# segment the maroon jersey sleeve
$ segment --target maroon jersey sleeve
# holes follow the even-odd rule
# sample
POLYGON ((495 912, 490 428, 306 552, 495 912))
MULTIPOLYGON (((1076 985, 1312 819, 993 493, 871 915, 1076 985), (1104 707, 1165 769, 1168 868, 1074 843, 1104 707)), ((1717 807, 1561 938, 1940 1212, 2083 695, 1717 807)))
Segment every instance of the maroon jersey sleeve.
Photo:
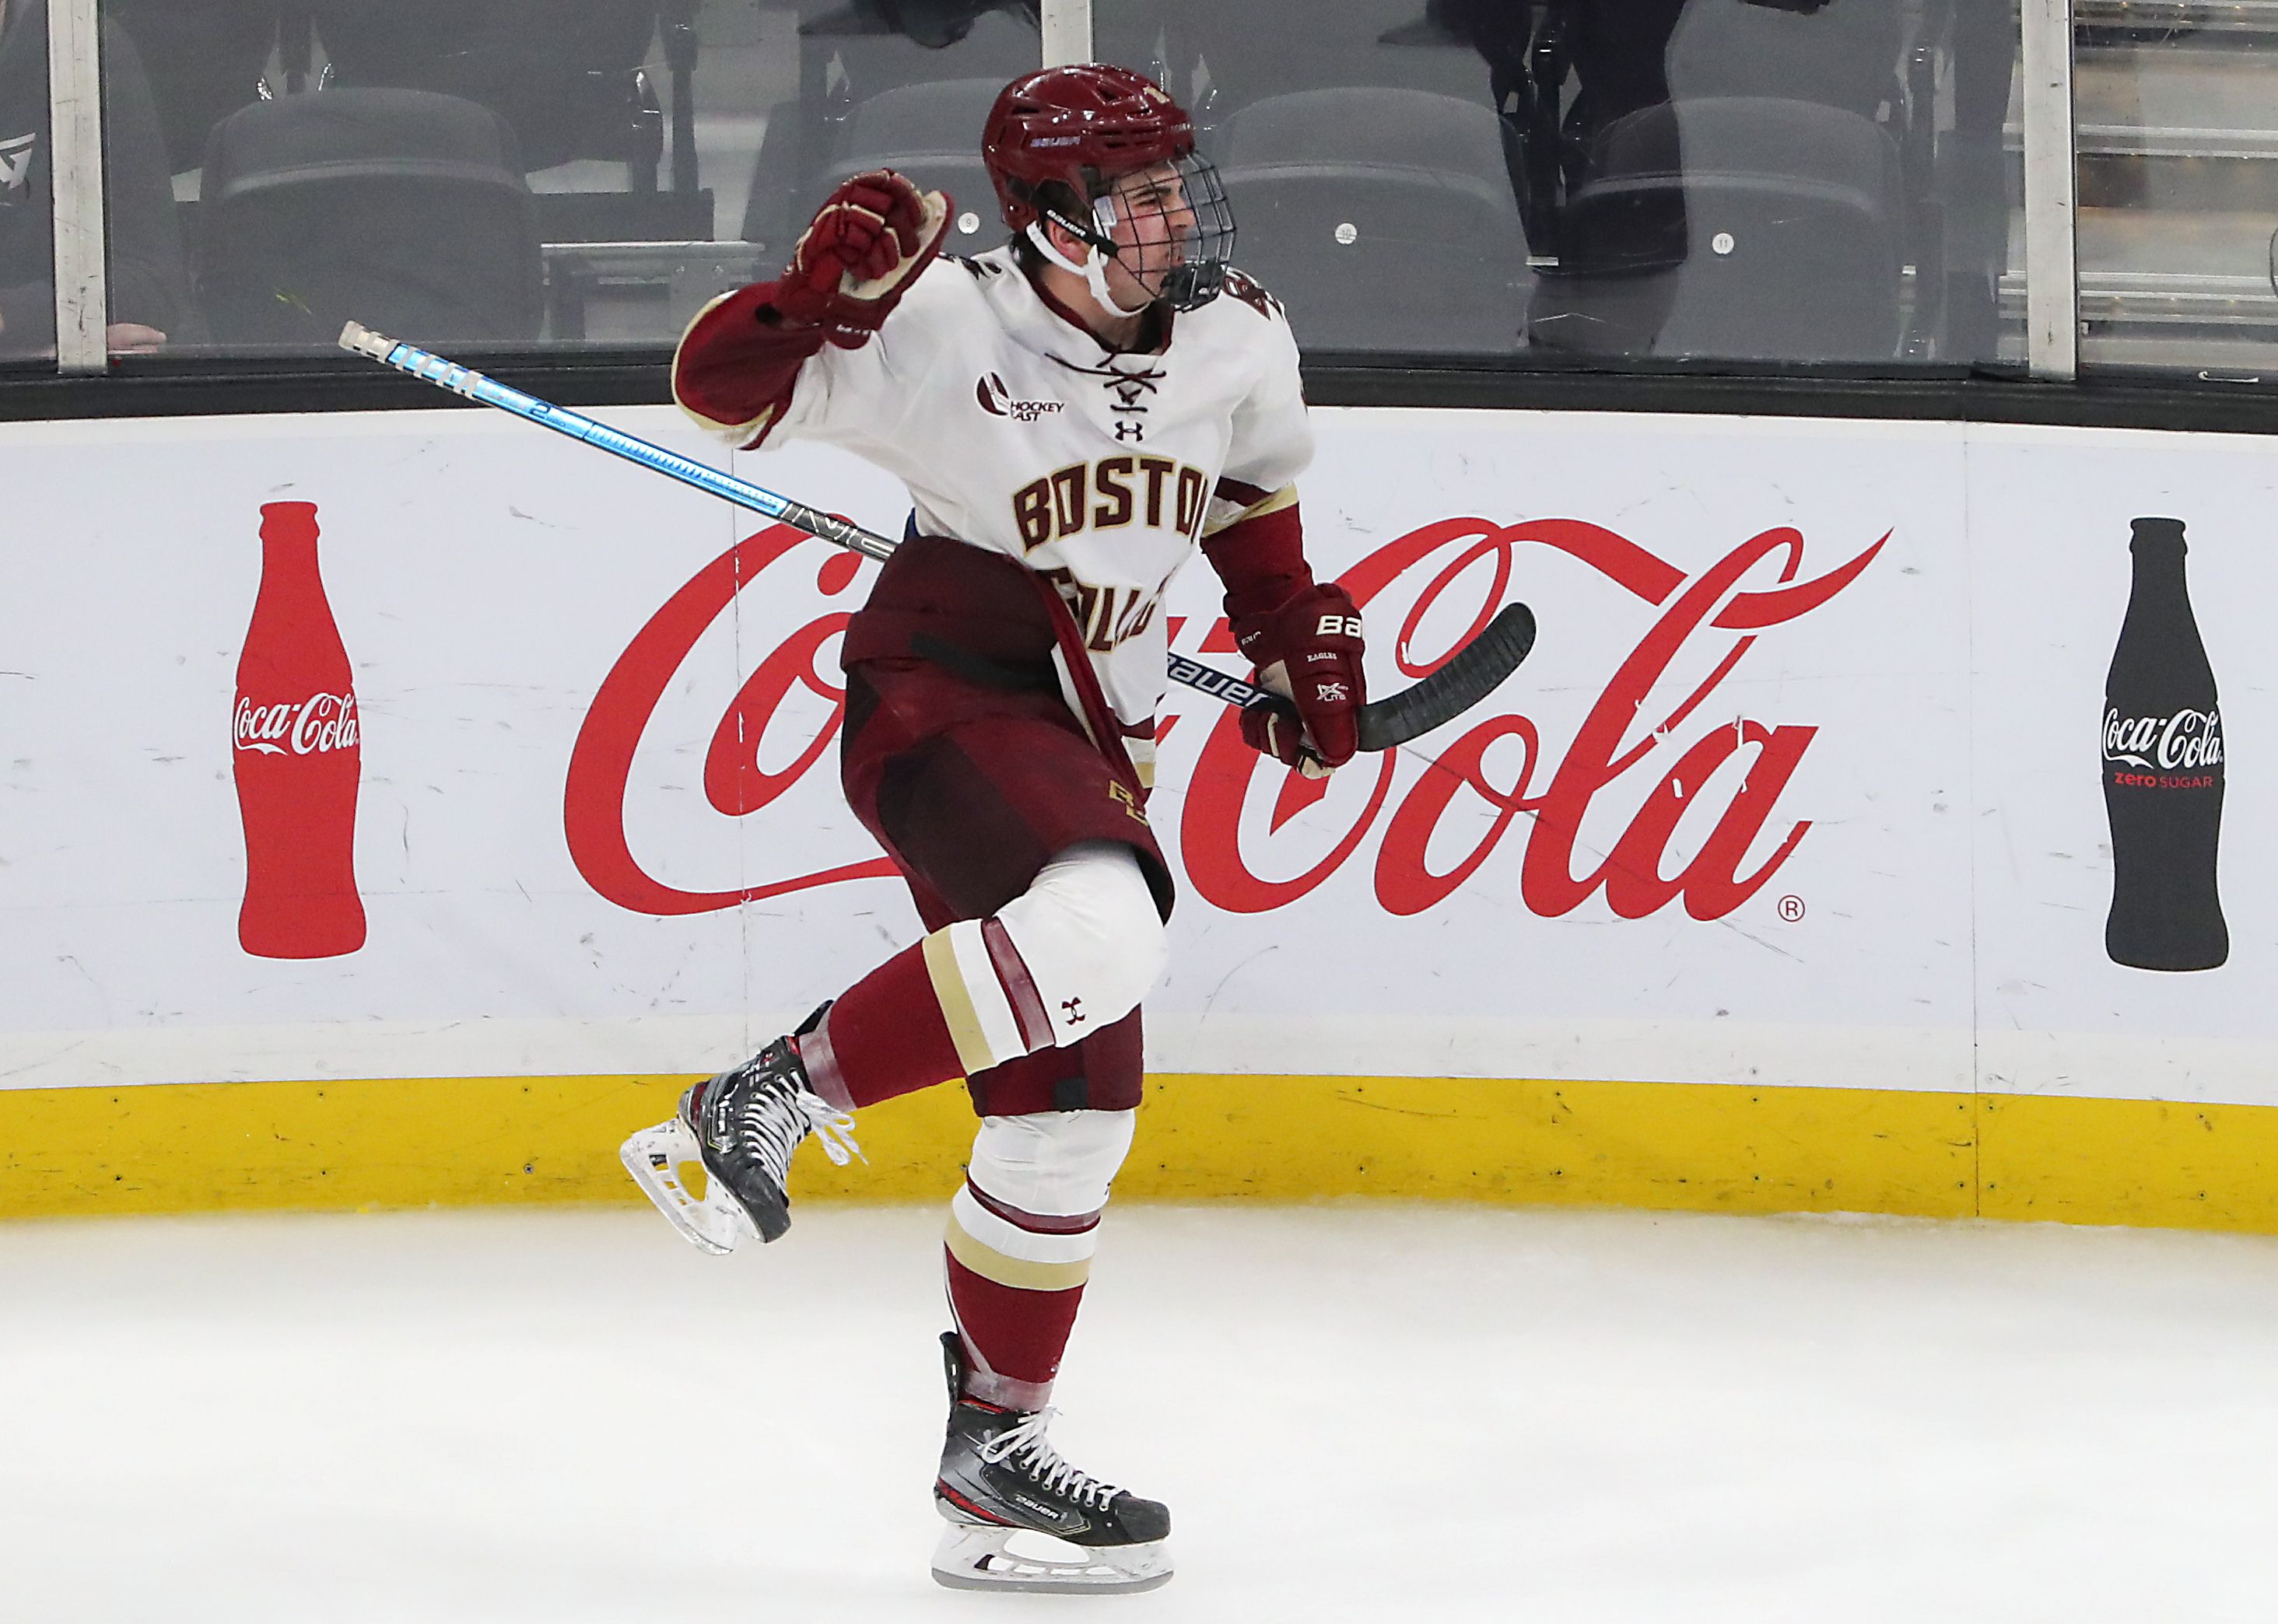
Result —
POLYGON ((823 328, 784 324, 772 304, 776 285, 767 281, 716 298, 696 316, 681 339, 673 360, 671 380, 676 402, 708 428, 730 432, 744 449, 758 446, 789 403, 802 365, 824 346, 823 328))
MULTIPOLYGON (((1246 621, 1274 611, 1314 583, 1303 554, 1299 512, 1294 487, 1246 504, 1243 515, 1203 538, 1202 550, 1225 586, 1225 607, 1238 638, 1246 621)), ((1222 479, 1213 497, 1219 501, 1237 501, 1254 493, 1222 479)))

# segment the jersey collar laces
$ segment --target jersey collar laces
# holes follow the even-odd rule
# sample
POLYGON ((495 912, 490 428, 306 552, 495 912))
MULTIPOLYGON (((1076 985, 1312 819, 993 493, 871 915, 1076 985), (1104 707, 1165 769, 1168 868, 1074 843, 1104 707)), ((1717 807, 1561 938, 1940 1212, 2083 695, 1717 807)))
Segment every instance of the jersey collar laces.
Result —
MULTIPOLYGON (((1145 416, 1150 404, 1146 397, 1158 393, 1163 381, 1170 375, 1166 368, 1142 363, 1135 367, 1119 367, 1112 363, 1089 367, 1059 355, 1047 354, 1048 360, 1074 374, 1095 377, 1115 397, 1109 409, 1120 418, 1145 416)), ((1138 430, 1135 427, 1132 431, 1135 438, 1138 430)))
MULTIPOLYGON (((1236 232, 1232 210, 1215 166, 1191 151, 1171 159, 1192 221, 1191 229, 1180 240, 1181 259, 1163 275, 1155 297, 1180 311, 1192 310, 1210 301, 1222 290, 1236 232)), ((1053 263, 1084 278, 1088 290, 1102 307, 1127 318, 1143 315, 1153 300, 1128 309, 1113 298, 1105 278, 1105 262, 1122 254, 1114 238, 1119 208, 1130 209, 1110 191, 1092 200, 1090 221, 1079 220, 1057 209, 1037 203, 1042 217, 1027 226, 1028 240, 1053 263), (1080 264, 1054 247, 1044 225, 1047 218, 1088 244, 1092 250, 1080 264)), ((1133 217, 1140 240, 1164 240, 1170 232, 1150 230, 1143 217, 1133 217)), ((1147 279, 1136 266, 1126 265, 1143 288, 1147 279)), ((1166 212, 1158 204, 1143 206, 1154 212, 1166 212)))

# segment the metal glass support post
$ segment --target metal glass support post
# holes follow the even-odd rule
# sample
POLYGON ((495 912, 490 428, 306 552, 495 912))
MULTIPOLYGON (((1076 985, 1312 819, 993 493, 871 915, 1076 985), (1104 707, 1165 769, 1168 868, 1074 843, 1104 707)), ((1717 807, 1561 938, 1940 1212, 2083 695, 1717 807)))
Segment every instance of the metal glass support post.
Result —
POLYGON ((1042 40, 1041 65, 1050 67, 1091 62, 1094 58, 1092 17, 1092 0, 1041 0, 1040 17, 1042 40))
POLYGON ((2074 27, 2072 0, 2022 0, 2022 75, 2027 339, 2029 369, 2034 377, 2068 380, 2077 375, 2079 346, 2077 255, 2075 233, 2076 171, 2073 88, 2074 27))
POLYGON ((58 370, 67 373, 100 373, 106 366, 107 278, 98 0, 51 0, 48 9, 54 289, 58 370))

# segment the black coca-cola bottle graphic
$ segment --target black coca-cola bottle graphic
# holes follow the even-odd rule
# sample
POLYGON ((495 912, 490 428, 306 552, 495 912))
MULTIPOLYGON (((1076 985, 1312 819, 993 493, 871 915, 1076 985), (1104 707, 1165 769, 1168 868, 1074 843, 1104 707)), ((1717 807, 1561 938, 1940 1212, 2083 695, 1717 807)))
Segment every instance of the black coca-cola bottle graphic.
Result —
POLYGON ((355 820, 360 776, 360 728, 350 666, 318 572, 317 507, 308 502, 272 502, 261 508, 262 574, 238 668, 233 708, 233 765, 246 846, 246 888, 238 926, 241 946, 249 954, 279 958, 316 958, 354 953, 365 942, 366 920, 354 871, 355 820))
POLYGON ((2218 837, 2224 789, 2224 751, 2215 680, 2190 607, 2186 584, 2184 527, 2180 520, 2146 517, 2133 521, 2131 594, 2106 682, 2102 734, 2104 789, 2112 836, 2114 892, 2106 933, 2106 953, 2117 964, 2149 970, 2189 971, 2214 968, 2226 962, 2229 942, 2217 889, 2218 837))

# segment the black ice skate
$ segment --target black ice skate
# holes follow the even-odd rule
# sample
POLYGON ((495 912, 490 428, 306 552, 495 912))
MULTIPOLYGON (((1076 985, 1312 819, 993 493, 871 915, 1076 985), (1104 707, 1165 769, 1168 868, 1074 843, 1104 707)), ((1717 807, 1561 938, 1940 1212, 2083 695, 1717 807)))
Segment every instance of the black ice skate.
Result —
POLYGON ((631 1136, 621 1147, 621 1160, 643 1191, 683 1235, 705 1251, 725 1254, 750 1233, 768 1243, 781 1237, 790 1226, 787 1179, 792 1152, 810 1133, 820 1132, 822 1145, 834 1164, 844 1165, 860 1150, 851 1135, 852 1119, 813 1093, 790 1037, 771 1043, 741 1065, 692 1086, 683 1094, 676 1117, 631 1136), (706 1192, 698 1197, 680 1171, 692 1163, 704 1169, 706 1192))
POLYGON ((963 1351, 956 1332, 943 1336, 952 1403, 935 1494, 936 1510, 949 1524, 933 1559, 932 1577, 945 1587, 1054 1593, 1131 1592, 1156 1589, 1172 1577, 1167 1507, 1091 1478, 1059 1457, 1043 1436, 1054 1411, 1009 1411, 962 1395, 963 1351), (1055 1557, 1008 1551, 1008 1541, 1019 1534, 1043 1535, 1082 1550, 1055 1557))

